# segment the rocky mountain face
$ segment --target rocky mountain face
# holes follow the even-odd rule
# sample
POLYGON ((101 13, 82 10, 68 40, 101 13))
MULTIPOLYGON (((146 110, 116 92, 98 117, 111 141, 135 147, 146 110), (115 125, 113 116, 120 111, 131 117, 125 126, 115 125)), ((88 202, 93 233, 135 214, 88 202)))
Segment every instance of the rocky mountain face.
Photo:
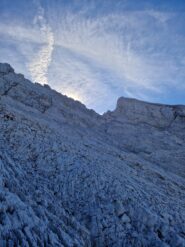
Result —
POLYGON ((102 116, 106 119, 106 130, 113 140, 116 138, 116 145, 121 149, 125 149, 135 153, 154 164, 167 170, 184 178, 185 176, 185 156, 184 152, 185 146, 185 106, 179 105, 175 106, 154 104, 144 102, 133 99, 129 99, 121 97, 118 101, 115 111, 106 113, 102 116))
POLYGON ((88 109, 82 104, 54 91, 47 85, 34 84, 20 74, 16 74, 11 66, 7 64, 0 64, 0 211, 0 247, 7 246, 67 246, 128 247, 181 247, 185 246, 185 106, 171 106, 147 103, 133 99, 120 98, 114 111, 100 115, 88 109))

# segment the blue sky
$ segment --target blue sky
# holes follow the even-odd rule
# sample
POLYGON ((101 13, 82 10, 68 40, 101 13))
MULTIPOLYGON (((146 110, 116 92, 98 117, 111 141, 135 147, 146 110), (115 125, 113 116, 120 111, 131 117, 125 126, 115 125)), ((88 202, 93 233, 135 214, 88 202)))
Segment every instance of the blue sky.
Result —
POLYGON ((19 72, 23 73, 28 78, 43 84, 48 83, 53 88, 84 103, 88 108, 92 108, 101 113, 115 108, 117 98, 121 96, 132 97, 153 102, 172 104, 185 104, 185 1, 177 0, 145 0, 48 0, 0 0, 0 61, 10 63, 19 72))

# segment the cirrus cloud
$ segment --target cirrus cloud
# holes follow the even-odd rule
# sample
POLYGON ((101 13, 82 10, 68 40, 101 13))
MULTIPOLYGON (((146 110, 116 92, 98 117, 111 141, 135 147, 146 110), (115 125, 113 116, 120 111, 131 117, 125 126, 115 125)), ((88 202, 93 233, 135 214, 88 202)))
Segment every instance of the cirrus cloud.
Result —
POLYGON ((185 36, 183 29, 183 22, 185 23, 185 13, 178 10, 165 10, 164 6, 160 8, 146 7, 145 1, 142 1, 142 8, 132 7, 127 8, 129 1, 117 1, 116 5, 113 1, 101 1, 101 5, 98 0, 72 2, 59 1, 42 0, 33 2, 33 13, 28 21, 24 23, 22 20, 0 21, 1 44, 0 55, 5 58, 7 62, 14 62, 13 66, 20 68, 23 61, 25 65, 21 72, 36 81, 43 83, 48 83, 54 88, 65 94, 81 101, 89 107, 101 112, 114 108, 116 100, 121 95, 152 101, 157 101, 165 103, 183 103, 185 89, 184 78, 185 80, 184 62, 185 50, 184 46, 185 36))
POLYGON ((54 47, 54 35, 51 28, 47 22, 45 18, 44 8, 43 8, 38 0, 34 1, 37 7, 37 13, 34 19, 34 25, 38 26, 42 36, 45 37, 45 41, 38 52, 37 53, 33 58, 33 59, 29 65, 29 70, 33 80, 41 83, 46 84, 48 83, 48 74, 47 76, 48 71, 48 67, 50 64, 54 47))

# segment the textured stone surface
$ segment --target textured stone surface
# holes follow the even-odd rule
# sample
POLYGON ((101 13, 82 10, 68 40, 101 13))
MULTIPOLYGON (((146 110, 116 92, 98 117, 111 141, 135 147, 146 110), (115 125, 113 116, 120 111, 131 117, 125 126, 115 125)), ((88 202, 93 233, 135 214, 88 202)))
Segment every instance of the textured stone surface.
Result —
POLYGON ((185 135, 185 106, 178 105, 176 106, 154 104, 140 101, 133 99, 129 99, 121 97, 118 101, 116 109, 114 111, 105 113, 103 117, 107 121, 104 125, 105 130, 111 138, 111 141, 115 139, 115 145, 123 150, 127 150, 138 155, 146 160, 150 161, 154 164, 181 176, 185 177, 185 155, 184 151, 185 135))
POLYGON ((0 64, 0 71, 4 71, 0 76, 0 212, 0 246, 103 246, 127 247, 131 246, 176 247, 185 247, 185 107, 157 105, 126 98, 119 99, 115 111, 105 113, 102 117, 80 103, 58 93, 46 86, 31 83, 21 75, 15 73, 7 66, 0 64))
POLYGON ((11 72, 14 72, 13 68, 8 64, 6 63, 0 63, 0 73, 3 74, 7 74, 11 72))

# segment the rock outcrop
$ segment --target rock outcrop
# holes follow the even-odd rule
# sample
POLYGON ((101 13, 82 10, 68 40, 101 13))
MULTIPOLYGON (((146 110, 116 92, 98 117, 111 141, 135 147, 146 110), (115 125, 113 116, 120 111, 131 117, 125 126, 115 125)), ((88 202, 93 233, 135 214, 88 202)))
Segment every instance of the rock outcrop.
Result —
POLYGON ((87 108, 82 104, 56 92, 46 85, 34 84, 20 74, 16 74, 9 64, 0 64, 0 196, 0 246, 77 246, 120 247, 124 246, 185 247, 185 106, 170 106, 146 103, 133 99, 120 98, 114 111, 106 113, 102 116, 87 108))
POLYGON ((150 161, 154 164, 181 176, 185 177, 185 156, 184 152, 185 134, 185 106, 179 105, 174 106, 170 105, 154 104, 132 99, 122 97, 118 99, 116 110, 107 112, 103 116, 106 122, 104 125, 105 130, 114 142, 116 146, 125 151, 125 149, 137 154, 145 159, 150 161))

